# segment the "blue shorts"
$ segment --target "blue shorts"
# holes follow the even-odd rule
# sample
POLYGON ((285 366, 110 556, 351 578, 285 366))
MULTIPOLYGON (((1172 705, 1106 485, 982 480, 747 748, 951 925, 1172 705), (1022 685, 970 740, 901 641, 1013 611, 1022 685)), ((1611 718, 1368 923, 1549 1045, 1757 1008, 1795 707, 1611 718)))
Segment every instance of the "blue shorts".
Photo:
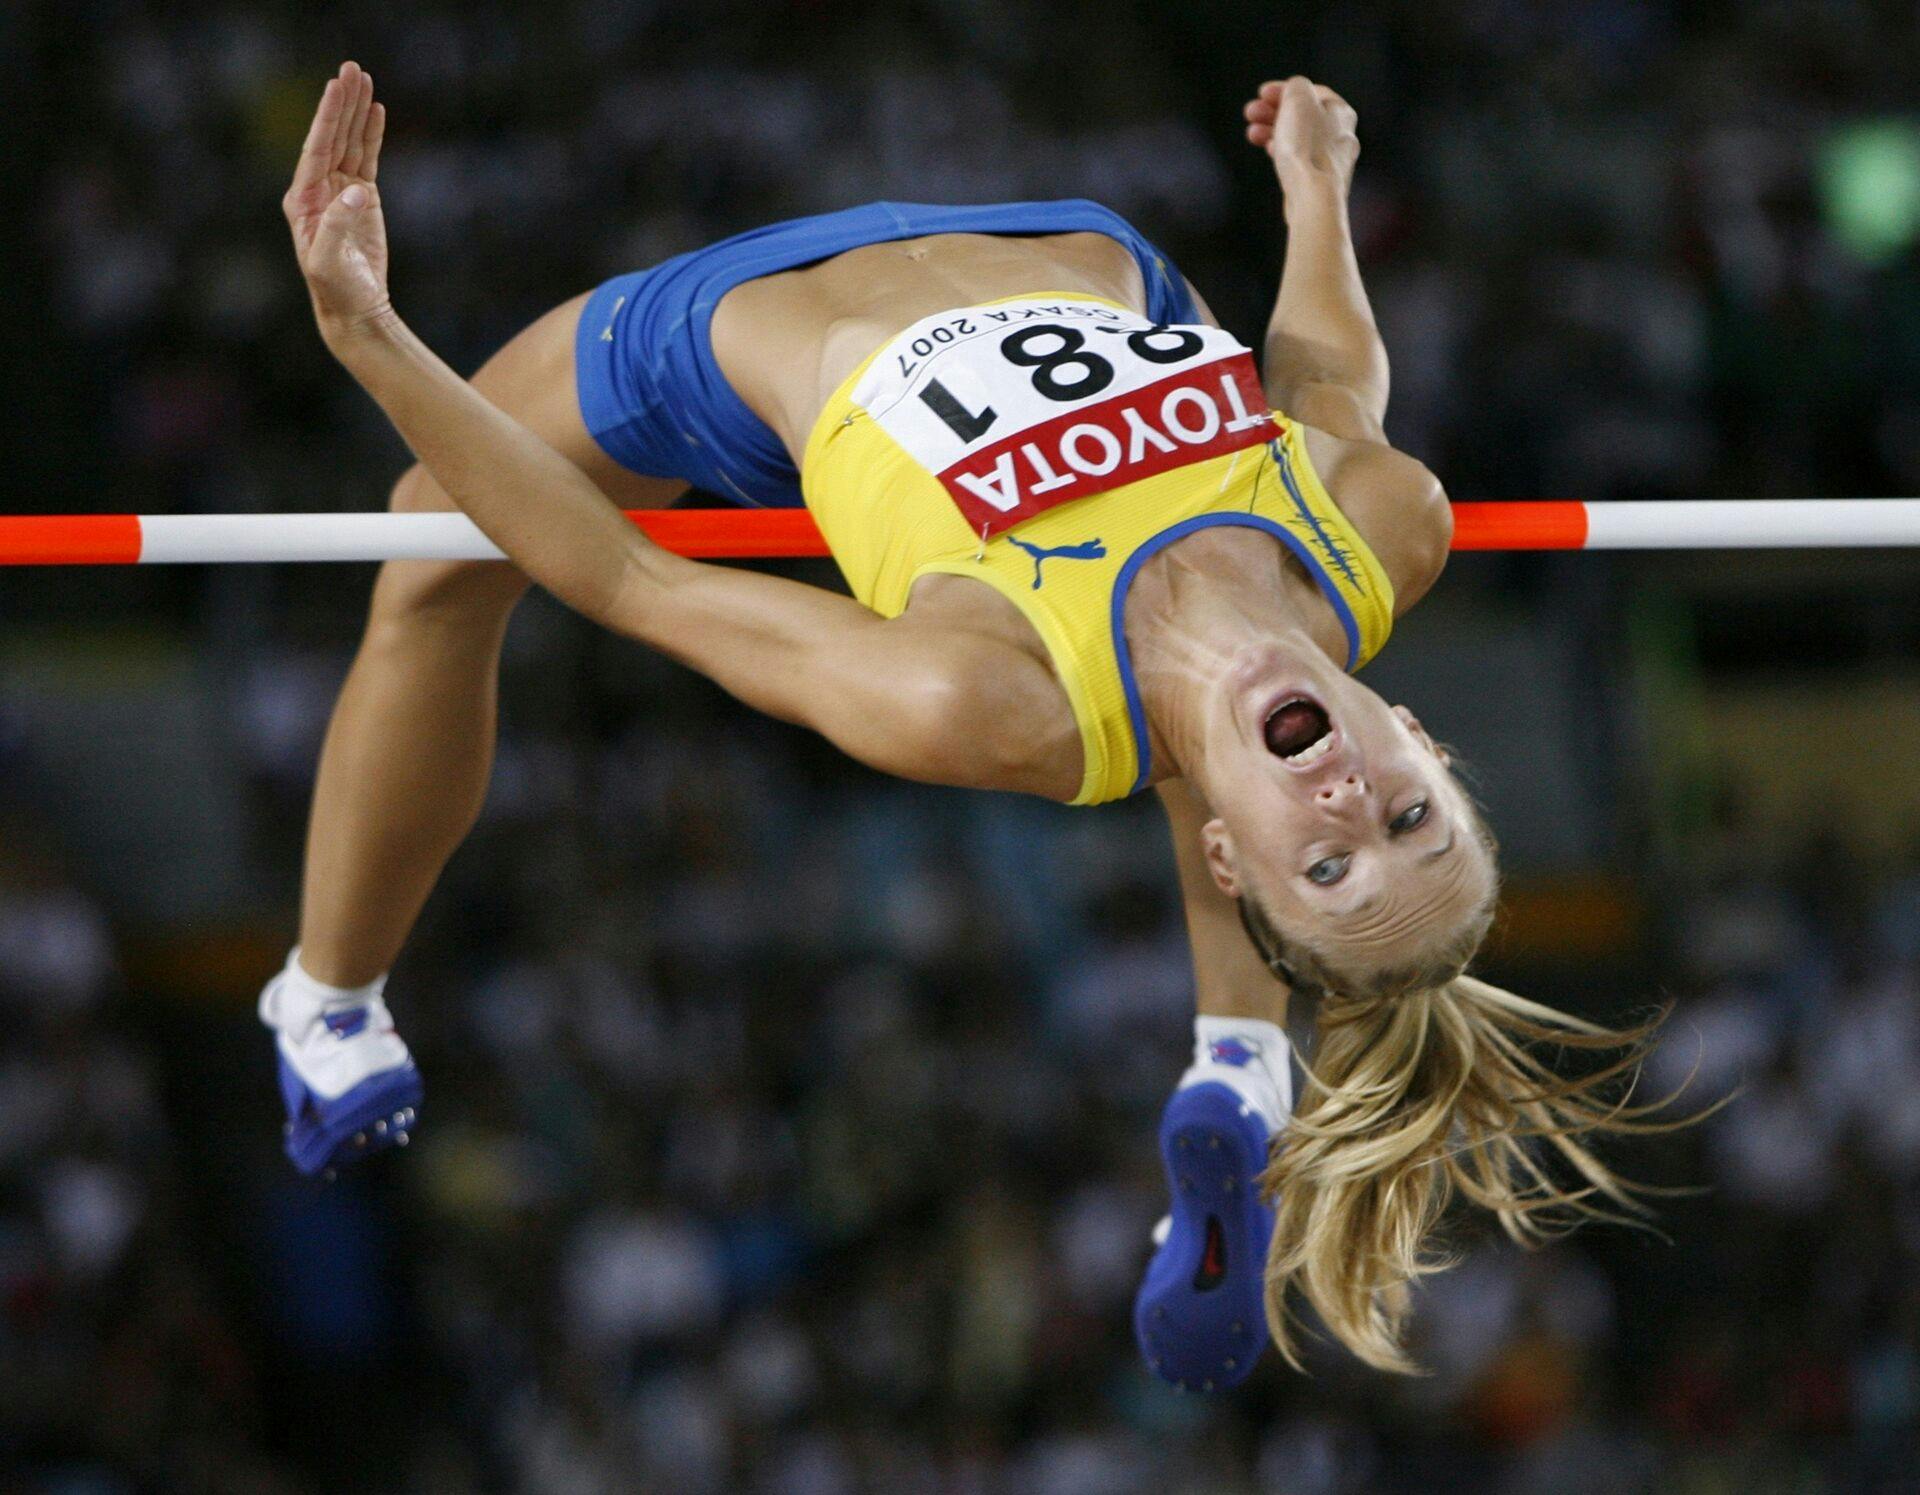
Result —
POLYGON ((710 326, 714 309, 726 292, 748 280, 792 269, 862 246, 944 233, 1040 235, 1081 231, 1103 232, 1133 252, 1146 285, 1148 315, 1167 324, 1200 321, 1188 284, 1169 260, 1119 215, 1088 200, 940 207, 887 201, 762 227, 605 282, 586 302, 576 333, 576 375, 581 412, 588 429, 611 458, 641 475, 681 478, 716 495, 760 507, 801 506, 798 470, 777 436, 743 402, 724 378, 712 353, 710 326))

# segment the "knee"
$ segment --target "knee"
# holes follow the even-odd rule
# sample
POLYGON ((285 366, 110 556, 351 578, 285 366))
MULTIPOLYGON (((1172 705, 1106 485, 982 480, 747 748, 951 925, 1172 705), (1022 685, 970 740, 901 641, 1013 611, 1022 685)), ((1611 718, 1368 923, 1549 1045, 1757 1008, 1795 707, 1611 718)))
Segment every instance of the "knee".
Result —
POLYGON ((421 464, 416 463, 405 471, 395 483, 389 495, 388 511, 396 513, 447 512, 456 507, 440 486, 421 464))
MULTIPOLYGON (((502 621, 526 588, 525 580, 515 568, 504 562, 445 561, 389 561, 383 565, 374 591, 373 622, 398 622, 444 617, 466 624, 502 621)), ((396 514, 448 512, 457 508, 424 467, 414 464, 396 481, 389 497, 388 510, 396 514)))

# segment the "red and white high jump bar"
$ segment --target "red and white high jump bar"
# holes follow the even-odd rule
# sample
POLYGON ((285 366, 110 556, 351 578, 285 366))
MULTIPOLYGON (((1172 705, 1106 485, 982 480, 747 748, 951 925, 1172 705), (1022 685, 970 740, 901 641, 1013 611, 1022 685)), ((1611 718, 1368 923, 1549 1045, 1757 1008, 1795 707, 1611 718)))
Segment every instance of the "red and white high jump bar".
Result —
MULTIPOLYGON (((461 513, 393 514, 381 512, 308 514, 0 516, 0 566, 381 561, 391 559, 466 560, 501 558, 501 552, 461 513)), ((1544 501, 1455 504, 1455 550, 1626 550, 1885 547, 1920 546, 1920 498, 1612 502, 1544 501)), ((829 552, 809 513, 803 510, 672 510, 630 512, 628 517, 661 546, 700 559, 823 556, 829 552)))

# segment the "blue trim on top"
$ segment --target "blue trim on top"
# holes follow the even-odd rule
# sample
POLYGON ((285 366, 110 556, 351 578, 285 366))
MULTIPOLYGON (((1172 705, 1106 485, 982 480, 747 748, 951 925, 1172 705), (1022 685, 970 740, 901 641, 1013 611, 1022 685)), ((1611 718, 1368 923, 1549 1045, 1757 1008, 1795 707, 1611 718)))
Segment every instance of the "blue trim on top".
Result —
POLYGON ((1125 602, 1129 588, 1141 565, 1168 545, 1198 530, 1224 525, 1254 528, 1275 536, 1300 560, 1334 610, 1348 642, 1347 670, 1357 667, 1361 647, 1359 627, 1349 606, 1333 584, 1323 564, 1302 540, 1277 522, 1245 511, 1222 511, 1193 516, 1153 535, 1132 552, 1116 577, 1112 595, 1110 617, 1116 660, 1127 704, 1130 725, 1135 739, 1139 771, 1129 794, 1139 793, 1146 785, 1152 768, 1150 740, 1123 624, 1125 602))

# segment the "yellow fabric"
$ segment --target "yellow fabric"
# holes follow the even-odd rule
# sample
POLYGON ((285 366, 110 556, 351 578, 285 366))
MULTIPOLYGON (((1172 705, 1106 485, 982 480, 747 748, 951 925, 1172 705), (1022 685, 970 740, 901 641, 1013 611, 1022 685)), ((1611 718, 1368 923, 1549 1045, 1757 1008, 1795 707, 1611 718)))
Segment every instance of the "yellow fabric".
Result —
MULTIPOLYGON (((1023 612, 1040 635, 1070 699, 1082 735, 1085 767, 1076 805, 1109 801, 1135 792, 1142 769, 1114 619, 1115 588, 1130 557, 1182 523, 1246 523, 1275 532, 1306 568, 1348 628, 1351 670, 1367 663, 1387 641, 1393 618, 1393 587, 1375 556, 1330 499, 1312 465, 1299 427, 1275 412, 1273 442, 1191 464, 1047 510, 982 544, 937 477, 907 454, 853 399, 854 387, 884 346, 849 376, 827 403, 810 435, 802 466, 802 493, 855 597, 886 618, 901 614, 919 577, 936 573, 973 577, 992 586, 1023 612), (1097 541, 1105 548, 1099 558, 1037 559, 1016 541, 1047 550, 1097 541)), ((1032 292, 1054 299, 1102 301, 1101 297, 1032 292)))

